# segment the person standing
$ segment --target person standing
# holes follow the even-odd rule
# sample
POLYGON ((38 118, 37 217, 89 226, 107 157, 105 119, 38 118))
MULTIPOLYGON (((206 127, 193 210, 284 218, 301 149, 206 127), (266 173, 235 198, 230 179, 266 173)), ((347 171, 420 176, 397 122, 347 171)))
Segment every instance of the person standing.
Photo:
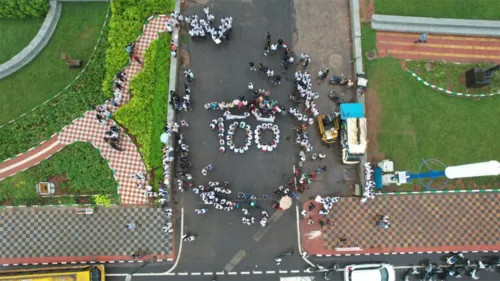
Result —
POLYGON ((255 66, 253 62, 249 62, 250 70, 253 71, 257 71, 257 68, 256 70, 255 66))
POLYGON ((419 40, 417 40, 413 43, 427 43, 427 33, 422 33, 422 34, 419 40))
POLYGON ((249 82, 248 87, 249 91, 253 91, 254 87, 252 82, 249 82))

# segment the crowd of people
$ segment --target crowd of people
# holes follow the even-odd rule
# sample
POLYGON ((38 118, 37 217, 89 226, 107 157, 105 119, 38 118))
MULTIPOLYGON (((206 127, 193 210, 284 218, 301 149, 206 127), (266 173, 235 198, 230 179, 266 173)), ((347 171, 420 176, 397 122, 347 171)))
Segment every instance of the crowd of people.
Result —
POLYGON ((174 12, 166 19, 166 30, 171 33, 173 32, 174 28, 180 27, 181 25, 185 25, 189 29, 188 33, 192 39, 199 38, 206 38, 208 35, 214 42, 218 44, 223 41, 229 41, 229 37, 232 27, 233 17, 228 17, 222 18, 219 25, 216 27, 215 16, 210 11, 209 7, 204 7, 204 16, 199 16, 195 14, 190 16, 186 15, 184 16, 178 12, 174 12))
POLYGON ((369 199, 373 199, 375 197, 374 194, 375 183, 373 180, 374 171, 370 163, 368 162, 364 164, 365 185, 365 187, 364 192, 361 199, 361 202, 364 203, 369 199))
MULTIPOLYGON (((177 111, 190 111, 192 110, 191 101, 191 90, 189 86, 190 85, 184 84, 184 94, 182 97, 174 91, 170 91, 170 100, 169 102, 172 107, 177 111)), ((193 78, 191 79, 194 79, 194 75, 193 73, 193 78)), ((187 76, 190 77, 192 76, 187 76)))

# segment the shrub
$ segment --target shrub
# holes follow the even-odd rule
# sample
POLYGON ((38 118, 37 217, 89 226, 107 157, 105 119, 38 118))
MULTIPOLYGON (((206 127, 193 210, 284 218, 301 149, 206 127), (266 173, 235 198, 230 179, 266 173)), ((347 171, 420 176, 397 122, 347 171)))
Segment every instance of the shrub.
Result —
POLYGON ((159 38, 158 42, 156 73, 154 96, 152 107, 153 113, 152 128, 150 156, 151 166, 154 170, 155 179, 154 183, 155 187, 159 181, 163 182, 163 154, 162 152, 163 144, 160 140, 160 137, 163 132, 166 122, 168 106, 170 63, 170 51, 169 44, 171 38, 170 34, 165 34, 159 38))
POLYGON ((153 99, 153 93, 155 86, 155 80, 157 41, 153 41, 150 45, 146 52, 144 60, 144 67, 140 73, 130 82, 130 90, 132 97, 130 101, 115 112, 114 119, 121 125, 127 128, 128 132, 135 137, 144 162, 145 162, 147 169, 151 169, 150 162, 151 132, 151 120, 153 119, 151 106, 153 99))
POLYGON ((168 99, 170 60, 170 40, 171 36, 168 34, 162 34, 159 39, 151 43, 145 54, 144 67, 140 73, 132 80, 130 86, 132 97, 130 102, 120 108, 114 115, 118 123, 126 128, 130 134, 134 135, 144 162, 148 170, 153 169, 155 174, 155 184, 157 178, 163 175, 162 169, 162 149, 163 145, 160 141, 160 136, 166 123, 168 99))
POLYGON ((94 201, 96 205, 101 205, 106 207, 110 207, 111 203, 111 201, 107 195, 98 195, 94 196, 94 201))
MULTIPOLYGON (((47 181, 56 175, 60 180, 58 188, 60 193, 72 195, 87 194, 115 194, 117 191, 117 186, 111 170, 106 162, 95 148, 90 143, 82 142, 77 142, 66 147, 61 151, 41 163, 0 182, 0 202, 5 202, 16 205, 21 204, 36 204, 41 202, 35 188, 36 184, 41 181, 47 181)), ((61 204, 75 204, 76 198, 70 197, 62 197, 52 203, 61 204)))
POLYGON ((0 18, 13 19, 17 19, 34 18, 41 17, 45 16, 48 11, 49 7, 49 0, 2 0, 0 3, 0 18))
POLYGON ((130 41, 135 41, 140 34, 145 20, 151 15, 171 13, 174 7, 174 0, 143 0, 139 1, 133 0, 112 0, 111 5, 112 13, 110 23, 109 41, 110 45, 107 51, 106 58, 106 74, 102 86, 102 90, 107 97, 112 97, 112 80, 115 74, 121 70, 128 62, 128 55, 124 48, 130 41))
POLYGON ((101 91, 101 87, 105 72, 105 66, 104 62, 107 45, 107 27, 106 27, 95 51, 92 55, 91 61, 83 73, 76 82, 58 96, 13 122, 0 128, 0 160, 7 159, 25 151, 34 146, 47 139, 52 135, 60 130, 86 111, 90 105, 102 103, 105 99, 101 91))

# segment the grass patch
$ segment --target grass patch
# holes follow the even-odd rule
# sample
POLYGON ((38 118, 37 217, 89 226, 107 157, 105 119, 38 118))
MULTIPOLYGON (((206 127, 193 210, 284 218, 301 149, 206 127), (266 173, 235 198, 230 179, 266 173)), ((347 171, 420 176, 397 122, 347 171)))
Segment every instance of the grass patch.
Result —
MULTIPOLYGON (((486 161, 500 158, 500 146, 496 145, 498 123, 497 118, 500 114, 500 99, 495 98, 476 100, 454 98, 442 94, 423 85, 408 74, 401 66, 400 61, 392 58, 386 58, 370 61, 365 60, 365 68, 369 78, 369 87, 375 90, 378 99, 381 106, 380 130, 378 137, 378 142, 380 149, 386 156, 394 161, 397 170, 417 171, 422 159, 437 159, 450 166, 486 161)), ((469 186, 479 184, 485 187, 499 181, 500 177, 486 177, 463 180, 463 184, 469 186)), ((363 26, 363 43, 364 51, 372 49, 375 43, 375 38, 368 24, 363 26)))
POLYGON ((32 19, 27 19, 23 20, 15 19, 0 19, 0 38, 3 38, 0 41, 0 64, 4 63, 10 59, 25 48, 35 36, 39 30, 45 18, 34 18, 32 19))
POLYGON ((426 68, 427 61, 411 61, 407 62, 406 67, 414 72, 427 82, 451 91, 471 94, 496 93, 500 91, 500 72, 494 72, 494 78, 492 84, 487 87, 479 88, 467 88, 465 85, 464 73, 468 70, 475 67, 488 68, 494 66, 494 64, 458 64, 442 62, 429 62, 433 67, 432 71, 427 71, 426 68))
MULTIPOLYGON (((54 177, 62 178, 56 191, 56 194, 78 195, 79 194, 113 194, 117 192, 116 184, 112 172, 107 163, 100 155, 100 153, 89 143, 78 142, 68 146, 48 159, 43 161, 39 164, 0 182, 0 202, 6 203, 10 205, 30 205, 51 202, 53 204, 54 200, 42 199, 36 192, 36 184, 41 181, 47 181, 54 177)), ((60 204, 68 204, 76 202, 74 198, 72 199, 62 197, 64 199, 54 199, 57 201, 64 201, 60 204)))
POLYGON ((398 0, 383 0, 374 2, 375 13, 378 14, 423 17, 449 18, 464 19, 493 20, 500 20, 500 14, 498 11, 500 8, 500 2, 496 0, 420 0, 416 1, 398 0))
POLYGON ((29 112, 25 115, 14 122, 0 127, 0 161, 24 152, 50 137, 83 113, 92 105, 102 103, 105 99, 101 91, 101 87, 105 72, 105 57, 107 46, 107 25, 88 66, 85 71, 74 84, 63 92, 57 97, 29 112))
POLYGON ((60 57, 63 51, 71 57, 80 59, 87 63, 92 53, 103 24, 107 10, 107 3, 63 3, 61 16, 54 33, 48 44, 36 58, 29 64, 13 74, 0 81, 0 125, 16 118, 52 97, 73 81, 76 76, 80 73, 82 69, 69 69, 60 57))
POLYGON ((144 62, 144 67, 140 73, 131 81, 131 90, 132 98, 130 102, 122 107, 114 114, 114 118, 127 129, 129 133, 135 136, 144 162, 148 170, 153 170, 155 177, 154 184, 163 179, 162 150, 163 145, 160 141, 160 136, 166 123, 168 103, 169 76, 170 66, 170 42, 171 36, 168 34, 162 34, 159 39, 151 43, 146 52, 144 62))

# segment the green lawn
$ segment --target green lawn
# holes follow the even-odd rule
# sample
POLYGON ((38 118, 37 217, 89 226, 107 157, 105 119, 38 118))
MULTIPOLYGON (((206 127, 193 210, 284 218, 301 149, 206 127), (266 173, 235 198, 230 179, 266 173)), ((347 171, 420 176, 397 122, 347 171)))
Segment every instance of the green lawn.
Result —
POLYGON ((500 72, 495 72, 492 84, 486 87, 480 88, 467 88, 465 85, 465 81, 463 78, 465 72, 470 69, 476 67, 486 68, 494 66, 494 64, 458 64, 442 62, 429 62, 433 68, 430 72, 426 70, 426 65, 428 62, 424 61, 409 61, 406 66, 410 70, 414 72, 424 80, 432 84, 454 92, 475 94, 490 93, 496 93, 500 91, 500 72))
MULTIPOLYGON (((367 73, 369 77, 369 87, 375 90, 381 109, 381 116, 378 122, 380 126, 378 136, 379 151, 385 153, 386 158, 394 160, 396 169, 401 170, 417 171, 423 159, 437 159, 448 165, 455 165, 500 159, 500 148, 497 144, 500 110, 500 98, 491 98, 476 100, 453 98, 440 93, 425 86, 410 76, 402 67, 398 60, 392 58, 376 59, 371 62, 364 60, 367 73)), ((375 48, 375 34, 368 25, 363 25, 363 50, 369 50, 375 48)), ((500 177, 485 177, 468 182, 485 185, 499 182, 500 177)), ((439 71, 447 72, 446 68, 439 71)))
POLYGON ((53 96, 68 85, 80 73, 81 69, 68 69, 63 60, 60 59, 60 55, 63 51, 73 58, 81 59, 86 63, 93 51, 106 15, 108 3, 64 3, 62 8, 61 17, 52 38, 44 49, 31 63, 15 73, 0 81, 0 125, 19 116, 53 96))
POLYGON ((469 19, 500 20, 500 1, 496 0, 410 0, 377 0, 374 2, 375 8, 375 13, 379 14, 408 16, 427 17, 446 18, 469 19))
POLYGON ((23 20, 9 19, 0 19, 0 38, 3 38, 0 41, 0 64, 4 63, 10 59, 26 47, 29 43, 35 36, 40 28, 44 20, 43 16, 42 18, 28 19, 23 20))
MULTIPOLYGON (((28 204, 41 204, 45 201, 40 198, 36 192, 36 184, 41 181, 46 181, 57 175, 61 180, 59 190, 56 190, 56 194, 74 195, 97 194, 114 194, 117 192, 116 185, 112 172, 107 163, 100 155, 100 153, 89 143, 81 142, 70 145, 38 165, 34 166, 23 172, 19 173, 0 182, 0 202, 11 205, 28 204)), ((69 203, 63 199, 63 203, 69 203)))

